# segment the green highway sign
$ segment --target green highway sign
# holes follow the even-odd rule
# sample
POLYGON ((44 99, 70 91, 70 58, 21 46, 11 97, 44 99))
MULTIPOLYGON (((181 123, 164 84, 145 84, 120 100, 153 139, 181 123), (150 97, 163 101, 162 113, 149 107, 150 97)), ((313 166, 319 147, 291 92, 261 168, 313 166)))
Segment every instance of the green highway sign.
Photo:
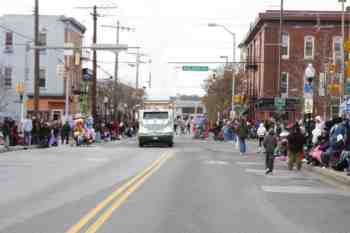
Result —
POLYGON ((182 66, 182 70, 185 71, 194 71, 205 72, 209 71, 209 67, 207 66, 182 66))

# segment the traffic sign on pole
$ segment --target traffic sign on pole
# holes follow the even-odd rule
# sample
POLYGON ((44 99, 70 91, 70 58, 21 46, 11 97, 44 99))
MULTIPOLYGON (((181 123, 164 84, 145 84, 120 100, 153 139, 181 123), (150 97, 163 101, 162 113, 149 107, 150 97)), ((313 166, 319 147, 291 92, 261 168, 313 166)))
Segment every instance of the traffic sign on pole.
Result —
POLYGON ((185 71, 192 71, 205 72, 209 71, 209 67, 207 66, 182 66, 182 70, 185 71))
POLYGON ((304 107, 305 111, 303 111, 307 114, 309 114, 313 113, 313 99, 305 99, 304 107))
POLYGON ((274 103, 275 107, 277 110, 281 110, 285 107, 286 103, 286 102, 284 98, 276 97, 275 96, 274 103))

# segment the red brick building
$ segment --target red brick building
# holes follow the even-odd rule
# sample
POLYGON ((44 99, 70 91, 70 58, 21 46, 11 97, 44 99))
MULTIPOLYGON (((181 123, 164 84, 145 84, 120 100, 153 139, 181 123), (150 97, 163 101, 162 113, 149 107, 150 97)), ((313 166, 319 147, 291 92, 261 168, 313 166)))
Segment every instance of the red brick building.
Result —
MULTIPOLYGON (((279 11, 267 11, 264 13, 260 13, 240 46, 243 58, 248 62, 245 68, 246 83, 244 91, 249 100, 249 118, 254 119, 266 119, 276 114, 276 109, 274 105, 274 97, 280 96, 286 99, 286 105, 283 116, 286 120, 301 119, 304 109, 303 99, 304 73, 308 64, 312 64, 316 72, 316 76, 313 82, 314 94, 314 114, 329 118, 338 113, 339 97, 331 96, 326 87, 331 83, 338 82, 340 75, 340 70, 342 42, 341 33, 341 12, 337 11, 284 11, 283 23, 281 55, 281 78, 279 78, 278 67, 279 50, 278 46, 279 34, 279 11), (332 64, 337 64, 335 72, 329 73, 328 68, 332 64)), ((345 39, 348 38, 350 17, 346 16, 345 39)))

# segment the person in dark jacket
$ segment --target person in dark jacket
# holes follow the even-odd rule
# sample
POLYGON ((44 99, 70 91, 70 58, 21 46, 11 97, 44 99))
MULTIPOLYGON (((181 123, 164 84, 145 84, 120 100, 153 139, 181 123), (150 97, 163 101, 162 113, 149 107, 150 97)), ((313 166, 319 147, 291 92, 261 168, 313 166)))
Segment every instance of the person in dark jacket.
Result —
POLYGON ((296 123, 293 127, 291 131, 292 131, 288 136, 287 138, 288 142, 288 166, 289 170, 293 170, 293 167, 295 163, 296 163, 298 171, 299 169, 300 171, 302 164, 301 158, 302 154, 304 145, 306 141, 305 137, 301 132, 299 125, 296 123))
POLYGON ((277 146, 277 139, 274 134, 274 130, 272 129, 270 129, 268 134, 265 137, 263 143, 263 145, 265 149, 266 157, 265 162, 266 168, 266 172, 264 173, 268 174, 273 172, 274 162, 274 152, 277 146))
POLYGON ((40 125, 39 134, 39 138, 40 142, 39 143, 40 147, 46 148, 44 147, 49 147, 50 132, 50 128, 48 123, 42 121, 40 125))
POLYGON ((2 132, 4 139, 6 149, 7 148, 10 146, 10 135, 11 131, 10 124, 8 119, 5 119, 5 120, 2 127, 2 132))
POLYGON ((62 143, 63 145, 65 141, 67 145, 68 143, 69 145, 69 136, 71 133, 71 128, 68 120, 67 120, 62 127, 62 133, 61 131, 62 137, 62 143))
POLYGON ((239 144, 240 154, 243 155, 246 153, 246 143, 245 141, 248 136, 249 130, 246 122, 243 118, 240 122, 240 125, 238 126, 237 133, 239 141, 239 144))

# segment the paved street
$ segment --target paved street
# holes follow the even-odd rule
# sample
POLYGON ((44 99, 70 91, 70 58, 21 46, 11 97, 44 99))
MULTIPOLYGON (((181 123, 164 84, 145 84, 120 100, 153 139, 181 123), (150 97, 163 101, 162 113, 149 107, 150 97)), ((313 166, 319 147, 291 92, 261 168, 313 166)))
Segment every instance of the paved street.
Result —
POLYGON ((350 192, 322 182, 319 177, 308 173, 289 172, 281 162, 276 164, 276 169, 273 176, 264 176, 263 158, 255 154, 251 147, 249 154, 243 157, 229 143, 217 142, 195 141, 186 137, 177 137, 174 148, 138 148, 135 140, 126 140, 88 147, 63 147, 0 154, 0 180, 1 184, 0 207, 0 232, 9 233, 59 233, 94 232, 109 233, 114 232, 137 233, 200 233, 204 232, 213 233, 276 233, 286 232, 295 233, 327 233, 331 232, 342 233, 349 232, 350 224, 348 220, 350 213, 350 192))

